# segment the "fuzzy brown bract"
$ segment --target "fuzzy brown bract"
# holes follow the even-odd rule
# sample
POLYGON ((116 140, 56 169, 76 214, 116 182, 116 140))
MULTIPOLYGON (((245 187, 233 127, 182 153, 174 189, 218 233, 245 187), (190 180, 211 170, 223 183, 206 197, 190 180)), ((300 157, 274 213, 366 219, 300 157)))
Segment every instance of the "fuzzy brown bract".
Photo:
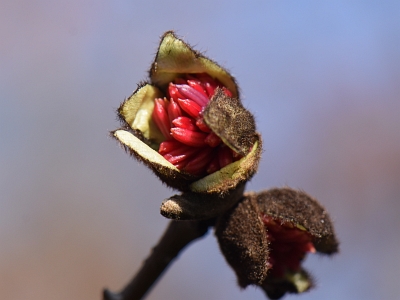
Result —
POLYGON ((243 106, 239 99, 226 96, 221 89, 217 89, 216 93, 206 108, 203 113, 204 119, 206 123, 229 147, 242 155, 247 155, 257 139, 255 120, 252 114, 247 110, 243 106))
POLYGON ((227 261, 235 271, 238 278, 239 285, 243 288, 251 284, 255 284, 260 285, 265 280, 268 270, 267 264, 269 255, 268 242, 264 227, 260 219, 258 205, 254 196, 247 194, 241 199, 237 205, 219 218, 216 225, 215 233, 218 239, 221 250, 227 261))

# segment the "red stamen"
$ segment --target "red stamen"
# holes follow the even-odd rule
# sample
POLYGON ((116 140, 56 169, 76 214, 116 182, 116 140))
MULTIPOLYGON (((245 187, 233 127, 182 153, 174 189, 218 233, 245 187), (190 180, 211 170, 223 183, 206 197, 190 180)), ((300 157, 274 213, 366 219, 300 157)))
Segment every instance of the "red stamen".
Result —
POLYGON ((232 154, 233 158, 235 161, 241 159, 242 157, 242 155, 232 150, 232 154))
POLYGON ((193 131, 187 129, 179 128, 172 128, 171 130, 171 134, 173 138, 186 145, 194 147, 202 147, 206 145, 204 141, 205 137, 206 138, 207 134, 201 132, 193 131))
POLYGON ((232 97, 232 92, 225 87, 222 87, 223 92, 229 97, 232 97))
POLYGON ((194 118, 198 118, 202 109, 202 107, 195 102, 191 100, 178 98, 178 103, 182 109, 192 117, 194 118))
POLYGON ((178 149, 165 155, 164 154, 164 158, 168 160, 171 163, 175 165, 186 160, 187 161, 192 157, 199 151, 198 148, 190 147, 192 149, 190 149, 186 151, 181 151, 181 149, 178 149))
POLYGON ((266 227, 267 231, 267 237, 270 242, 270 247, 271 249, 269 262, 272 266, 272 273, 277 277, 283 276, 287 269, 296 271, 300 268, 300 264, 308 251, 314 253, 316 250, 311 240, 310 234, 297 228, 292 222, 283 222, 272 218, 263 214, 262 216, 262 220, 266 227))
POLYGON ((215 90, 217 86, 214 86, 209 83, 205 82, 207 83, 204 83, 204 86, 207 92, 209 97, 211 98, 214 95, 215 91, 215 90))
POLYGON ((175 143, 175 147, 168 152, 166 152, 162 155, 170 155, 175 156, 179 155, 183 153, 187 154, 191 154, 199 150, 198 148, 188 146, 182 143, 175 140, 173 140, 175 143))
POLYGON ((206 124, 203 118, 200 118, 196 120, 196 124, 199 129, 204 132, 208 132, 207 133, 211 132, 211 130, 206 124))
POLYGON ((316 250, 312 242, 308 242, 303 249, 305 252, 316 253, 316 250))
POLYGON ((211 148, 207 148, 203 150, 196 156, 196 158, 192 160, 184 167, 184 171, 194 174, 201 174, 205 172, 205 169, 208 164, 213 157, 211 154, 212 150, 211 148))
POLYGON ((206 145, 207 144, 211 147, 215 147, 219 145, 222 141, 221 140, 214 132, 210 132, 204 141, 205 141, 206 145))
POLYGON ((217 80, 205 73, 199 74, 187 74, 182 77, 176 78, 173 83, 171 82, 168 87, 168 93, 170 97, 170 101, 161 99, 155 99, 155 106, 152 114, 154 121, 167 140, 161 143, 159 149, 159 153, 167 160, 179 169, 195 175, 203 175, 213 173, 221 168, 242 157, 223 144, 221 140, 206 124, 201 114, 202 111, 214 94, 217 87, 221 87, 226 95, 230 96, 233 94, 217 80))
POLYGON ((174 164, 174 166, 180 170, 181 170, 187 165, 188 161, 189 160, 184 160, 178 163, 174 164))
POLYGON ((207 171, 208 174, 211 174, 217 171, 221 168, 219 164, 219 161, 218 156, 215 156, 208 166, 206 171, 207 171))
POLYGON ((157 99, 158 103, 162 105, 165 110, 167 111, 168 106, 169 104, 169 100, 168 102, 167 98, 163 97, 165 98, 159 98, 157 99))
POLYGON ((212 77, 205 73, 203 73, 198 75, 199 79, 203 82, 203 86, 205 89, 207 93, 209 98, 210 98, 214 95, 215 91, 215 90, 218 86, 218 84, 212 77))
POLYGON ((185 98, 178 90, 175 84, 171 83, 170 82, 168 89, 168 90, 170 97, 174 99, 175 100, 177 100, 179 98, 185 98))
POLYGON ((171 97, 170 103, 167 110, 170 122, 172 123, 173 120, 183 115, 183 113, 178 103, 172 98, 171 97))
POLYGON ((221 147, 218 152, 218 156, 219 162, 220 167, 222 168, 229 164, 233 162, 232 155, 230 149, 231 148, 225 147, 221 147))
POLYGON ((198 127, 196 126, 195 122, 192 118, 181 116, 176 118, 172 121, 172 123, 173 125, 179 128, 187 129, 193 131, 198 131, 198 127))
POLYGON ((168 115, 166 110, 167 106, 168 103, 162 99, 155 99, 155 106, 152 115, 154 121, 160 130, 163 135, 167 138, 169 138, 170 134, 170 124, 168 115))
POLYGON ((166 141, 161 143, 160 147, 160 151, 159 151, 164 157, 166 159, 171 163, 175 165, 185 163, 186 166, 186 164, 190 158, 194 156, 199 150, 199 148, 191 147, 183 144, 175 140, 169 140, 171 141, 166 141))
POLYGON ((176 86, 180 94, 181 94, 185 97, 182 98, 192 99, 191 100, 195 102, 201 106, 205 106, 208 103, 209 99, 206 95, 204 95, 192 87, 188 85, 183 84, 181 85, 178 84, 174 86, 176 86))
POLYGON ((201 81, 197 80, 187 80, 187 84, 190 86, 195 89, 202 94, 208 99, 208 96, 201 83, 201 81))
POLYGON ((167 140, 162 142, 160 145, 159 149, 159 153, 162 155, 164 155, 173 151, 176 149, 180 149, 183 145, 184 146, 183 144, 175 140, 171 139, 172 140, 167 140))
POLYGON ((188 158, 187 154, 185 153, 186 154, 182 154, 174 156, 170 154, 168 154, 164 155, 164 158, 170 162, 170 163, 175 165, 176 164, 181 162, 188 158))

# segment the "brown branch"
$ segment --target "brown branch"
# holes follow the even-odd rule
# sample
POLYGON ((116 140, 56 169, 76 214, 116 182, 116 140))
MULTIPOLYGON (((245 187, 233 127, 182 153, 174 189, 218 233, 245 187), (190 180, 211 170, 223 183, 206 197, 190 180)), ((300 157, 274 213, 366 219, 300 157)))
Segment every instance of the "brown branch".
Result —
POLYGON ((213 219, 212 220, 198 221, 171 221, 159 242, 153 249, 149 257, 144 262, 141 268, 128 285, 119 293, 113 293, 106 289, 103 292, 103 300, 141 300, 161 275, 171 262, 180 252, 184 248, 191 242, 203 236, 207 233, 209 227, 213 225, 214 221, 213 219))

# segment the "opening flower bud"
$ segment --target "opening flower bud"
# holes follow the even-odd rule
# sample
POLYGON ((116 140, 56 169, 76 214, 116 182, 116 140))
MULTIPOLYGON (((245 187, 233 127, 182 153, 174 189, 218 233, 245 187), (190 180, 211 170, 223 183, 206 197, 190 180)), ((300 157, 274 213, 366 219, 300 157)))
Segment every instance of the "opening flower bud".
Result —
POLYGON ((200 74, 186 74, 170 83, 168 88, 169 100, 159 98, 155 99, 155 107, 152 114, 153 121, 157 124, 165 139, 160 145, 159 152, 167 160, 180 170, 195 175, 202 176, 213 173, 235 161, 241 159, 242 155, 236 152, 223 143, 220 137, 208 127, 203 117, 203 112, 205 108, 215 94, 217 88, 220 88, 226 96, 233 94, 219 82, 207 74, 202 73, 200 74), (173 147, 165 147, 164 144, 173 145, 173 147), (175 144, 170 142, 175 140, 175 144))
POLYGON ((221 197, 250 179, 257 169, 261 151, 261 140, 255 129, 254 117, 240 103, 238 88, 234 79, 227 71, 176 37, 173 32, 167 32, 163 36, 155 59, 150 70, 150 83, 141 84, 138 88, 117 110, 124 127, 111 133, 124 147, 128 152, 151 168, 167 185, 185 192, 217 194, 221 197))

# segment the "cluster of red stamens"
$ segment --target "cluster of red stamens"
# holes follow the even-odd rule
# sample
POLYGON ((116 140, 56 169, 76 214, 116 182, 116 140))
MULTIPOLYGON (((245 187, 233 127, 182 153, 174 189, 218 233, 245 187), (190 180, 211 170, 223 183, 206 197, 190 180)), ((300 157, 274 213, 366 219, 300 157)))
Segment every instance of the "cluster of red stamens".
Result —
POLYGON ((203 175, 212 173, 239 159, 242 157, 225 145, 221 140, 206 124, 202 116, 202 112, 205 107, 214 94, 217 87, 221 88, 227 96, 232 96, 232 93, 217 80, 213 79, 207 74, 203 73, 201 74, 188 74, 183 78, 178 78, 169 84, 167 94, 171 100, 159 98, 155 99, 155 105, 152 116, 154 121, 166 139, 160 145, 159 152, 162 156, 179 169, 194 175, 203 175))
POLYGON ((270 250, 268 263, 274 277, 282 277, 287 270, 295 271, 299 270, 301 262, 307 252, 315 253, 316 250, 312 242, 311 234, 296 227, 290 222, 283 223, 264 214, 262 216, 262 220, 267 229, 267 237, 270 242, 270 250))

